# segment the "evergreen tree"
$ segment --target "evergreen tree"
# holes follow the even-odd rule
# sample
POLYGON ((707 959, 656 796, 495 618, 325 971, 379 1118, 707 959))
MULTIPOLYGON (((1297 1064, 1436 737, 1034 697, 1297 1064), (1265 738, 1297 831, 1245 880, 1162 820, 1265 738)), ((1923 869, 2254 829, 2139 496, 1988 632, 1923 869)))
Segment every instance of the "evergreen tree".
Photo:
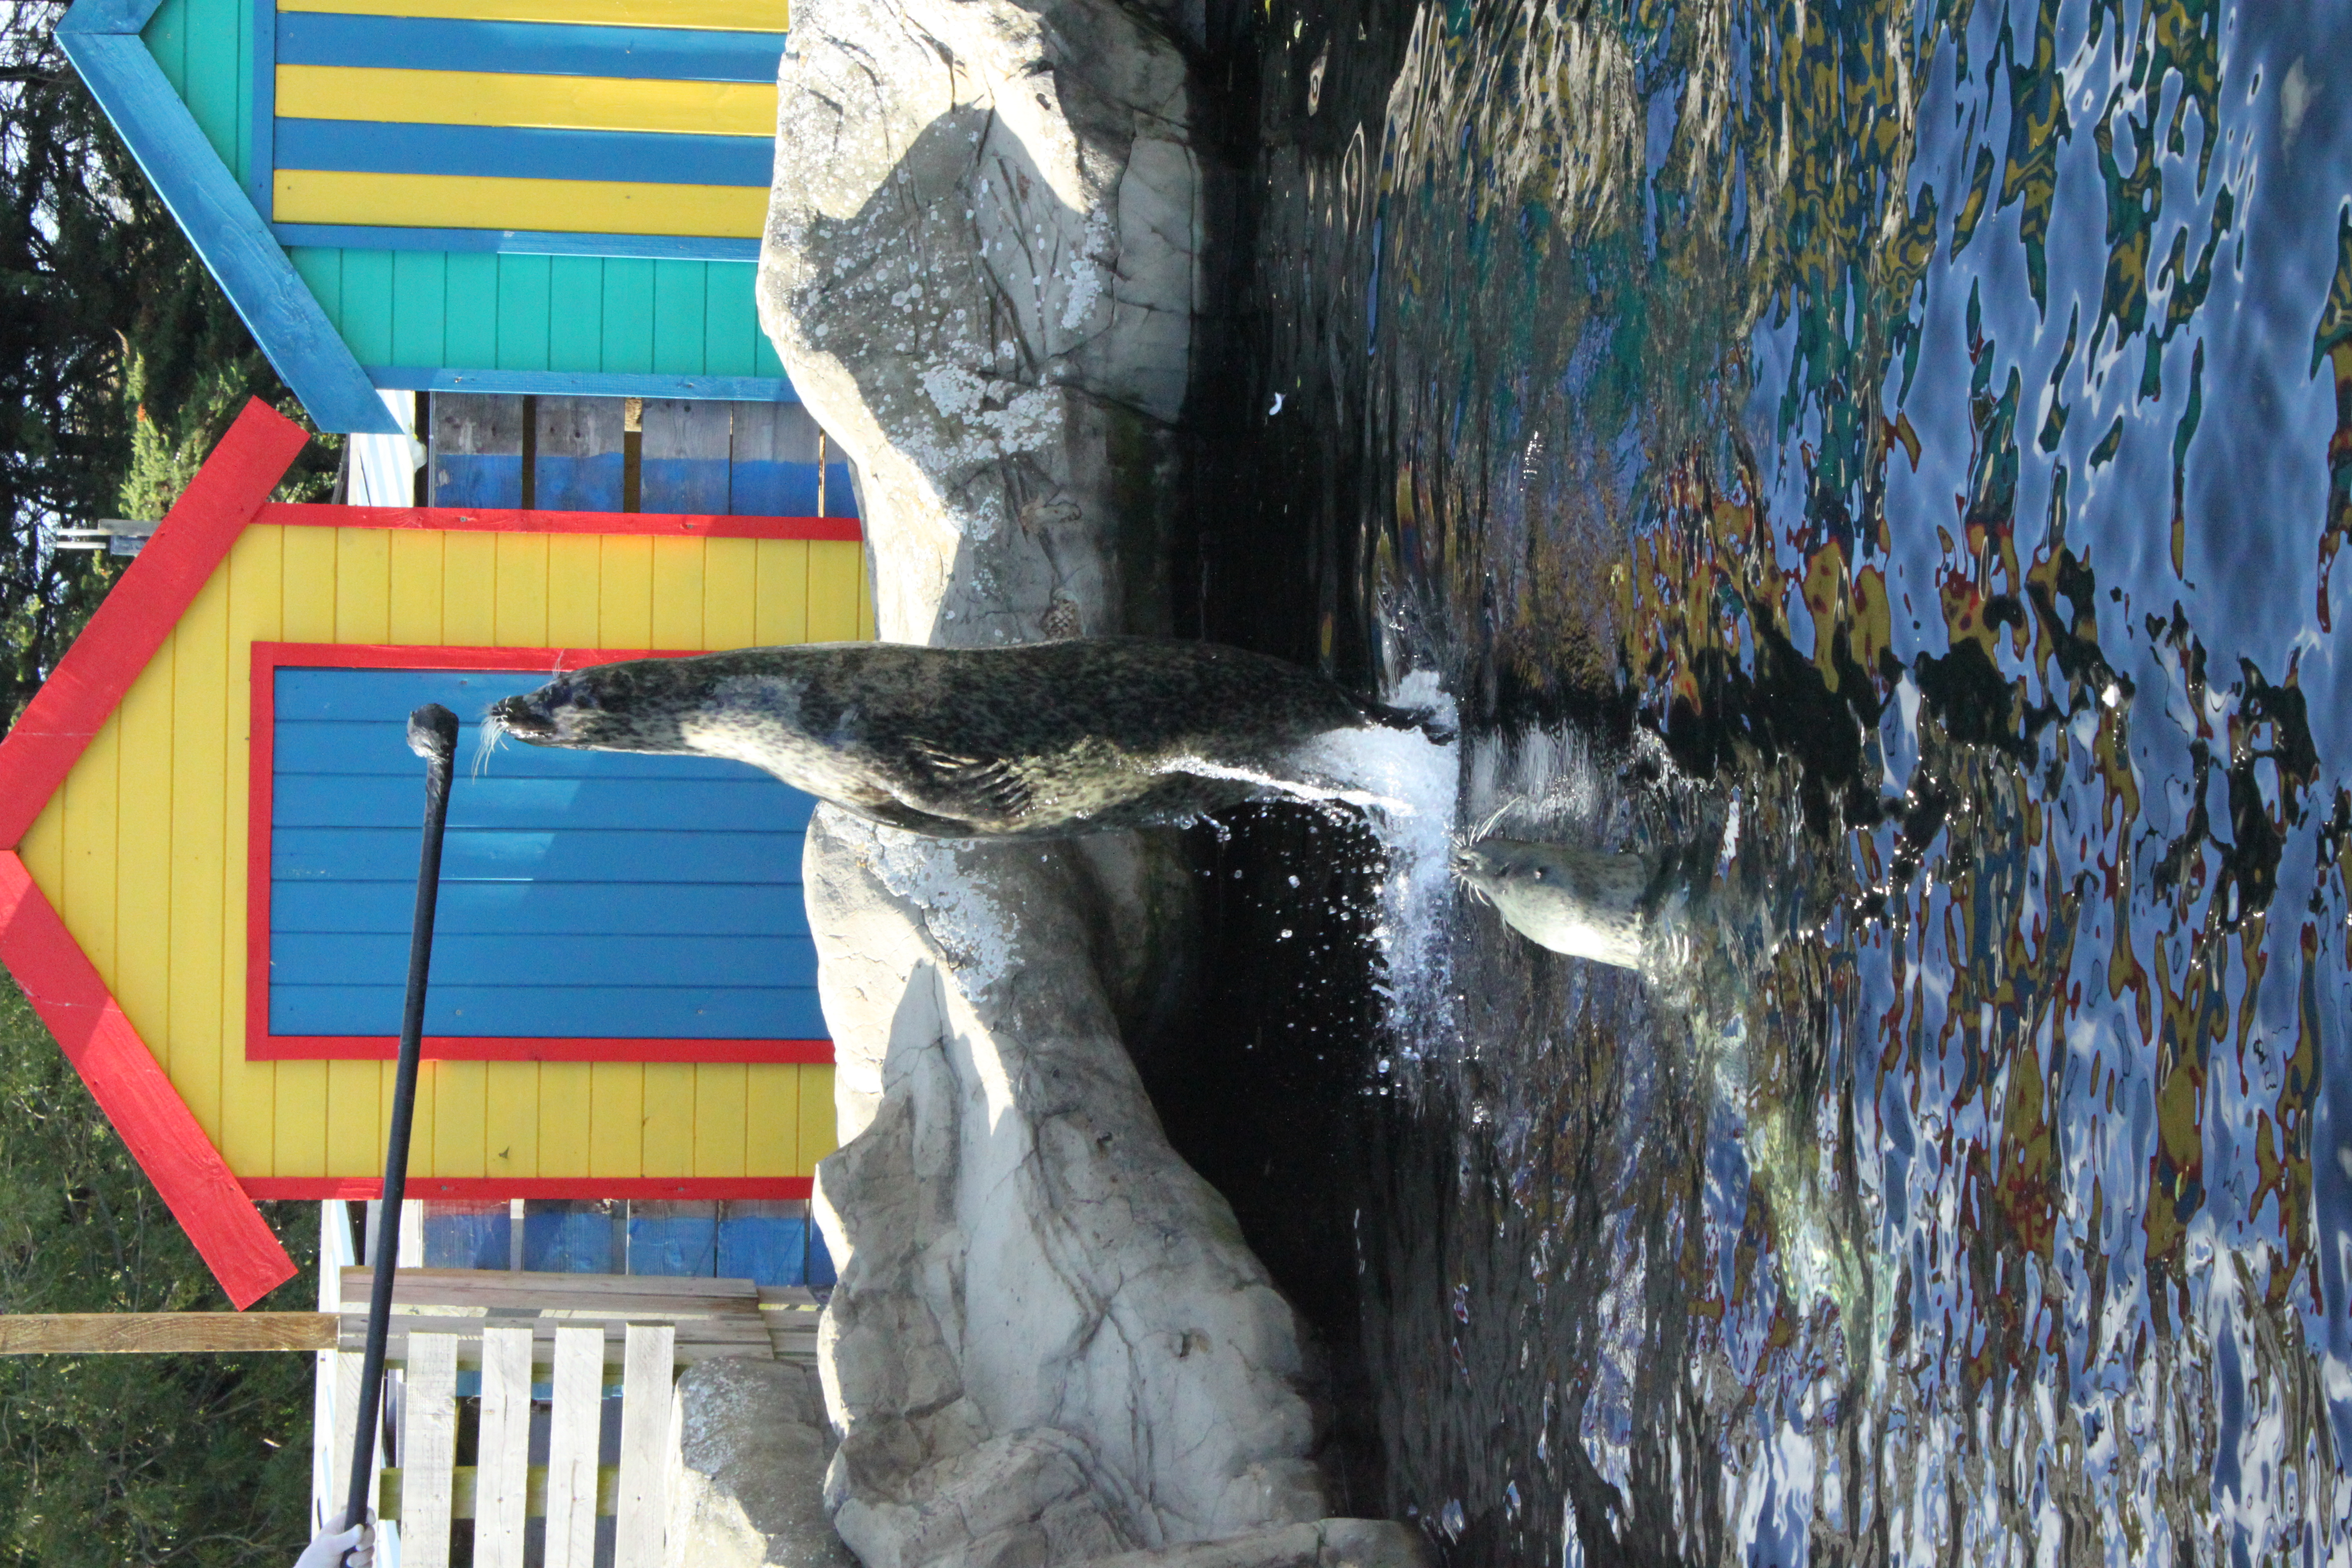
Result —
MULTIPOLYGON (((111 1568, 127 1563, 215 1568, 285 1568, 308 1538, 312 1356, 278 1352, 244 1356, 58 1355, 0 1358, 0 1563, 43 1568, 111 1568)), ((229 1310, 207 1269, 16 986, 0 979, 0 1312, 229 1310)), ((315 1208, 268 1205, 273 1224, 315 1279, 315 1208)))
MULTIPOLYGON (((52 39, 63 0, 8 0, 0 6, 0 723, 13 721, 122 566, 103 554, 54 550, 54 530, 111 517, 160 518, 249 395, 303 417, 52 39)), ((311 1357, 268 1356, 0 1358, 0 1564, 64 1568, 134 1563, 283 1567, 307 1538, 311 1357)), ((0 979, 0 1312, 228 1310, 207 1270, 15 986, 0 979)), ((331 439, 310 444, 280 497, 318 500, 329 489, 337 455, 331 439)), ((289 1244, 316 1231, 302 1205, 287 1205, 272 1221, 289 1244)))
MULTIPOLYGON (((0 16, 0 721, 18 712, 119 572, 120 563, 91 552, 54 551, 53 530, 111 517, 160 518, 248 396, 260 396, 297 420, 304 416, 54 42, 65 0, 10 0, 0 16)), ((330 488, 338 442, 313 441, 281 495, 317 500, 330 488)))

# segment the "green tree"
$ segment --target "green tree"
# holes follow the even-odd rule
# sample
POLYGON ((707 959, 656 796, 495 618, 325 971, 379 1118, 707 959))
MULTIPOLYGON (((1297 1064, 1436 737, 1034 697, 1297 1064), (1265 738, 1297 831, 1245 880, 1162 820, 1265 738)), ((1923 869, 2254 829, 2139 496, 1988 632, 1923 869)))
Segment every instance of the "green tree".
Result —
MULTIPOLYGON (((62 0, 15 0, 0 8, 0 722, 12 721, 121 570, 110 557, 54 550, 55 529, 116 516, 160 518, 248 395, 302 415, 53 42, 62 0)), ((0 1359, 0 1565, 262 1564, 283 1568, 307 1538, 311 1358, 277 1357, 37 1357, 0 1359)), ((210 1275, 16 987, 0 980, 0 1312, 228 1310, 210 1275)), ((336 442, 313 441, 280 496, 315 500, 331 485, 336 442)), ((271 1218, 289 1244, 314 1249, 315 1222, 297 1205, 271 1218)))
MULTIPOLYGON (((54 529, 115 516, 159 518, 248 396, 259 396, 296 419, 305 418, 53 40, 64 0, 12 0, 0 14, 0 719, 17 713, 120 571, 104 555, 53 550, 54 529)), ((313 441, 281 496, 317 500, 331 487, 339 441, 313 441)))
MULTIPOLYGON (((242 1356, 30 1356, 0 1359, 0 1563, 47 1568, 111 1568, 122 1563, 285 1568, 307 1538, 312 1357, 287 1353, 242 1356)), ((229 1303, 17 988, 0 980, 0 1310, 7 1312, 227 1310, 229 1303)), ((269 1205, 272 1222, 315 1280, 315 1209, 269 1205)))

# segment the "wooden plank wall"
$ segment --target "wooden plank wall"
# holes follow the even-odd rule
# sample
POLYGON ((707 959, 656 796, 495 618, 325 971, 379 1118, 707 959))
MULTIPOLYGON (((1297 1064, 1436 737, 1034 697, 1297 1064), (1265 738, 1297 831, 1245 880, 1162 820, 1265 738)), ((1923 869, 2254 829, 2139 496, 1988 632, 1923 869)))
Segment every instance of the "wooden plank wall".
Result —
POLYGON ((241 185, 247 183, 253 161, 251 103, 254 79, 254 16, 249 0, 163 0, 141 34, 173 90, 185 101, 196 123, 241 185))
MULTIPOLYGON (((257 527, 248 529, 25 838, 23 858, 231 1168, 246 1178, 375 1177, 379 1173, 393 1063, 366 1061, 252 1063, 244 1059, 248 648, 255 640, 468 645, 712 648, 873 636, 859 544, 848 543, 257 527)), ((424 1063, 410 1170, 417 1178, 735 1178, 806 1175, 833 1144, 831 1068, 794 1065, 475 1062, 424 1063)))
POLYGON ((375 250, 296 246, 287 254, 362 365, 414 367, 463 366, 520 371, 782 377, 783 369, 757 325, 751 262, 375 250))

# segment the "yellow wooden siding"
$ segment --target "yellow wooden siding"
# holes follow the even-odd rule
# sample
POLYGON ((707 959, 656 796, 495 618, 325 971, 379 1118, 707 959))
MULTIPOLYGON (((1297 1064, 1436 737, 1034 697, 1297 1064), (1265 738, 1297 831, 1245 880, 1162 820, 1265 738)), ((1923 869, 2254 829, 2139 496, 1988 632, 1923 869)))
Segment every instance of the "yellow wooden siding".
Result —
MULTIPOLYGON (((378 1175, 393 1068, 380 1062, 248 1062, 244 1058, 250 644, 265 640, 534 647, 705 647, 871 637, 872 610, 856 543, 256 527, 247 530, 27 834, 20 850, 28 867, 234 1171, 250 1178, 378 1175)), ((421 1082, 411 1169, 418 1178, 746 1178, 805 1175, 832 1146, 832 1068, 778 1064, 426 1062, 421 1082)))
MULTIPOLYGON (((758 238, 763 231, 770 188, 644 182, 281 169, 273 173, 271 218, 280 223, 482 229, 524 228, 551 232, 758 238)), ((416 116, 377 115, 382 120, 413 119, 416 116)))
POLYGON ((751 136, 773 136, 779 92, 774 83, 310 65, 279 65, 275 69, 276 112, 282 117, 436 124, 751 136))

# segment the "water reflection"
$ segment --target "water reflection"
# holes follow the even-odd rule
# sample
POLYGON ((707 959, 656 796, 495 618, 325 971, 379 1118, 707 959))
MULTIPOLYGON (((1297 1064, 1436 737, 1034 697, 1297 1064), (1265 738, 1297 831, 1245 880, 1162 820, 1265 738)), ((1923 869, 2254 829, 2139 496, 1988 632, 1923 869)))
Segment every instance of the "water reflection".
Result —
POLYGON ((2352 526, 2352 13, 2176 0, 1931 0, 1924 5, 1435 0, 1415 10, 1278 0, 1265 13, 1255 283, 1259 439, 1320 483, 1285 489, 1321 581, 1320 652, 1439 673, 1466 719, 1460 821, 1606 849, 1715 846, 1714 890, 1679 965, 1647 981, 1542 952, 1465 899, 1433 940, 1400 949, 1365 1063, 1374 1186, 1357 1218, 1367 1375, 1378 1403, 1390 1507, 1421 1519, 1450 1561, 2315 1561, 2352 1552, 2343 1090, 2352 994, 2352 700, 2340 648, 2352 586, 2329 574, 2352 526))

